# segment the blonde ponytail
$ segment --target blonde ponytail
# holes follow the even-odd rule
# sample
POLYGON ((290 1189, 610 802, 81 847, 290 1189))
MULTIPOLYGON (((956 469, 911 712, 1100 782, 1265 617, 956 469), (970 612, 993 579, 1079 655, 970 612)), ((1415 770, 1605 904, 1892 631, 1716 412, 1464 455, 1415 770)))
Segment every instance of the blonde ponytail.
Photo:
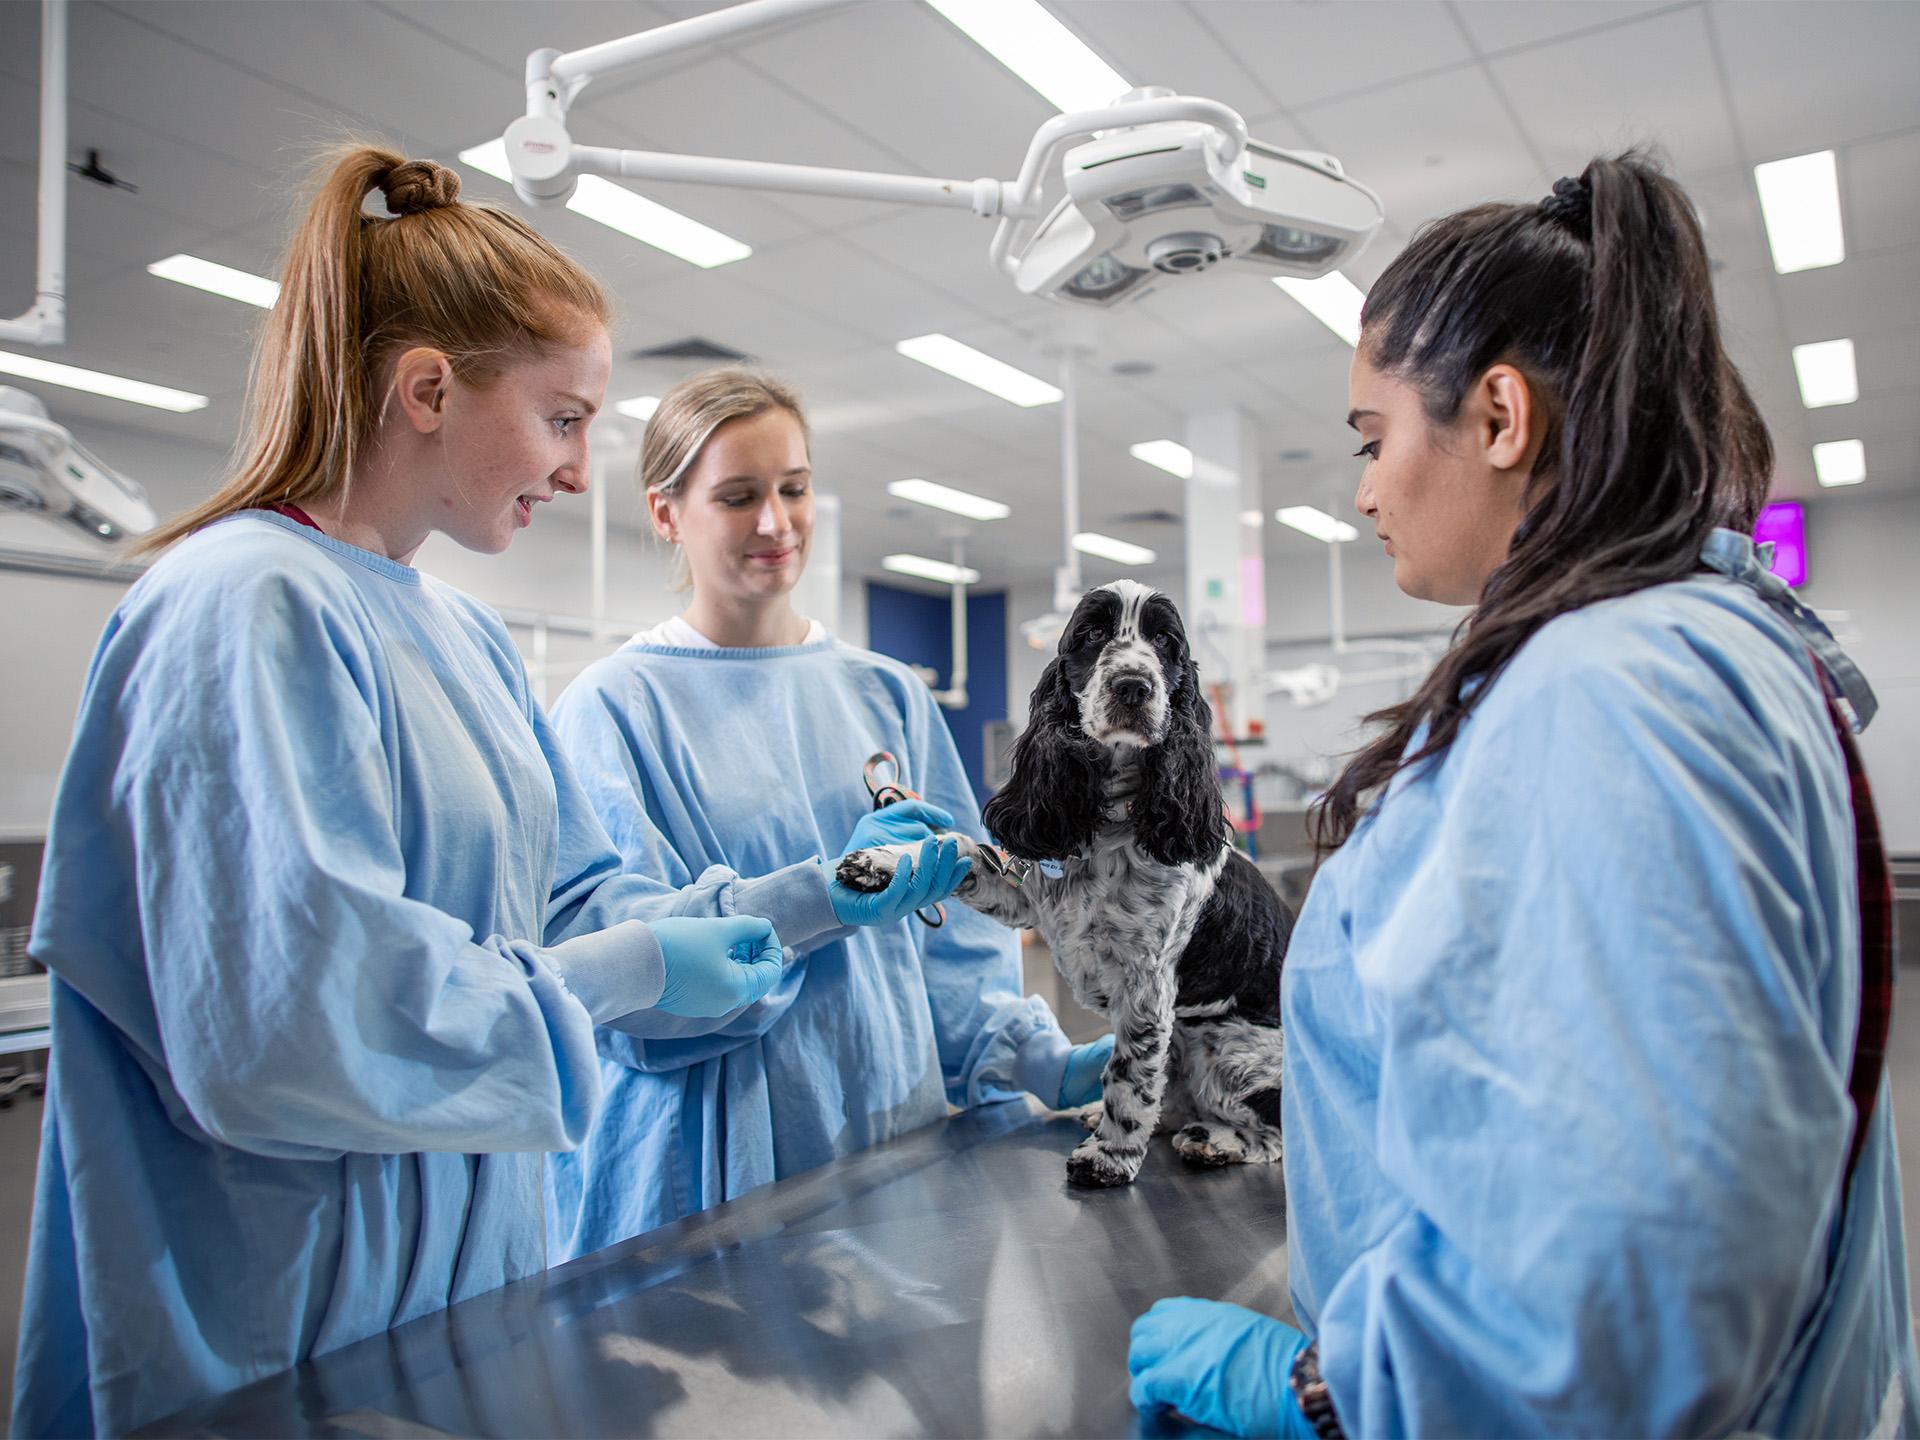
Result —
POLYGON ((390 359, 420 345, 446 353, 458 379, 481 386, 514 358, 583 338, 611 318, 606 296, 587 273, 523 221, 504 211, 459 202, 456 172, 373 145, 350 145, 330 153, 285 256, 279 300, 264 322, 254 350, 235 464, 218 493, 142 538, 134 553, 156 551, 224 516, 269 504, 327 501, 341 493, 379 418, 379 386, 390 359), (363 203, 375 188, 382 192, 391 217, 367 213, 363 203))

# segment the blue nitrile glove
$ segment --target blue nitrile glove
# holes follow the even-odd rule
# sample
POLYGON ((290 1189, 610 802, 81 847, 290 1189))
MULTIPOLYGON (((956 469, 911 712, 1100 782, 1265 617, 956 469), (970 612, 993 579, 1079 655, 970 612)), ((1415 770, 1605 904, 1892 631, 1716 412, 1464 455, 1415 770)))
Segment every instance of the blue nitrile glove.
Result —
POLYGON ((896 922, 947 897, 971 869, 971 858, 961 858, 957 837, 924 839, 917 852, 902 855, 886 889, 871 893, 856 891, 844 885, 830 872, 828 889, 832 908, 840 924, 848 926, 870 926, 896 922))
POLYGON ((1170 1409, 1192 1421, 1241 1436, 1277 1436, 1287 1440, 1314 1440, 1314 1433, 1290 1386, 1291 1367, 1308 1342, 1299 1329, 1234 1304, 1187 1297, 1161 1299, 1133 1323, 1128 1361, 1131 1401, 1139 1410, 1170 1409))
POLYGON ((948 831, 954 828, 954 817, 948 812, 924 800, 905 800, 869 813, 856 822, 843 854, 880 845, 919 842, 939 831, 948 831))
POLYGON ((1066 1110, 1088 1105, 1102 1098, 1103 1073, 1114 1047, 1114 1037, 1110 1032, 1091 1043, 1075 1046, 1069 1054, 1056 1108, 1066 1110))
POLYGON ((781 977, 782 949, 770 920, 752 916, 672 917, 652 921, 648 925, 660 949, 665 968, 665 988, 654 1008, 682 1017, 713 1018, 729 1014, 761 999, 781 977))

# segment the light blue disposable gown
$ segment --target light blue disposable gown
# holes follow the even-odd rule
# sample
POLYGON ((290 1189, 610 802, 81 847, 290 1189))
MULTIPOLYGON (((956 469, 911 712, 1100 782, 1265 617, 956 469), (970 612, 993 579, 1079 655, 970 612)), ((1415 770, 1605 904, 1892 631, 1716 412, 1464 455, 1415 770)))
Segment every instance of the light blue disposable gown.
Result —
MULTIPOLYGON (((946 927, 933 931, 917 921, 817 934, 768 997, 726 1021, 690 1021, 650 1014, 598 1032, 605 1103, 582 1146, 550 1160, 550 1249, 555 1260, 583 1254, 946 1116, 948 1102, 962 1106, 1027 1090, 1054 1101, 1070 1046, 1043 1000, 1023 996, 1014 932, 949 901, 946 927)), ((680 649, 631 644, 587 669, 553 706, 553 725, 626 866, 700 893, 707 874, 813 873, 822 904, 826 874, 813 857, 835 857, 871 801, 861 779, 865 760, 880 749, 900 757, 903 783, 953 814, 961 831, 981 834, 979 816, 949 732, 925 684, 899 663, 833 640, 777 649, 680 649)), ((802 930, 766 909, 784 937, 802 930)))
MULTIPOLYGON (((1348 1435, 1865 1435, 1887 1420, 1914 1434, 1916 1377, 1891 1108, 1884 1083, 1848 1200, 1839 1189, 1853 1122, 1847 1087, 1860 997, 1855 859, 1846 771, 1804 638, 1742 581, 1706 575, 1582 609, 1552 622, 1527 644, 1438 763, 1406 772, 1315 880, 1283 971, 1286 1160, 1292 1293, 1348 1435)), ((1718 531, 1708 552, 1719 565, 1760 583, 1750 541, 1718 531)))
POLYGON ((56 801, 31 950, 53 973, 52 1065, 28 1266, 12 1425, 22 1434, 121 1433, 202 1398, 545 1267, 541 1157, 586 1136, 600 1093, 592 1025, 654 1002, 664 983, 658 948, 634 916, 689 904, 656 883, 625 876, 537 710, 504 627, 487 608, 414 570, 258 511, 184 540, 127 594, 97 649, 56 801))

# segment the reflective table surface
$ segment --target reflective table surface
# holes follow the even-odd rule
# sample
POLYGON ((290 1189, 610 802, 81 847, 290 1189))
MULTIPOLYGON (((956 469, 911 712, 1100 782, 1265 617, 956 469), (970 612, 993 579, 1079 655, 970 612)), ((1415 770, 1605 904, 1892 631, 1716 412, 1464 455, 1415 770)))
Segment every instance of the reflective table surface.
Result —
POLYGON ((1137 1417, 1127 1399, 1126 1341, 1132 1320, 1162 1296, 1185 1294, 1230 1300, 1288 1319, 1283 1178, 1280 1165, 1189 1171, 1159 1139, 1133 1187, 1081 1192, 1065 1184, 1064 1158, 1085 1133, 1076 1118, 1042 1113, 1022 1102, 984 1107, 335 1352, 152 1425, 149 1433, 177 1435, 976 1436, 1169 1434, 1187 1430, 1178 1420, 1137 1417))

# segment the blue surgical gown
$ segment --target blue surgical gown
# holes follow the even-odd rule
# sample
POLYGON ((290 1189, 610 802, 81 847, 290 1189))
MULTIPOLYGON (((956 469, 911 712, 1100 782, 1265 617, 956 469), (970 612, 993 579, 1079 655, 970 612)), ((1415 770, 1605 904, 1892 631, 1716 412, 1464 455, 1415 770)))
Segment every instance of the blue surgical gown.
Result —
MULTIPOLYGON (((550 1160, 550 1249, 555 1260, 583 1254, 946 1116, 948 1107, 1030 1091, 1053 1101, 1070 1047, 1043 1000, 1022 996, 1019 951, 1013 932, 950 901, 944 929, 917 922, 818 933, 772 992, 749 1010, 715 1023, 644 1015, 598 1032, 605 1103, 580 1148, 550 1160)), ((824 875, 814 858, 836 856, 871 801, 861 779, 866 759, 884 749, 901 759, 903 783, 952 813, 961 830, 980 834, 980 818, 949 731, 925 684, 898 662, 832 640, 777 649, 684 649, 631 644, 588 668, 553 705, 553 725, 626 866, 699 894, 707 871, 753 876, 795 866, 824 875)), ((787 937, 781 912, 763 909, 787 937)))
MULTIPOLYGON (((1916 1382, 1897 1162, 1885 1084, 1850 1191, 1840 1191, 1853 1121, 1847 1086, 1860 1001, 1855 857, 1846 772, 1805 641, 1745 583, 1708 574, 1594 605, 1551 621, 1525 646, 1438 761, 1405 772, 1313 882, 1282 977, 1291 1290, 1348 1435, 1610 1435, 1914 1433, 1916 1382)), ((1715 543, 1751 562, 1751 543, 1721 531, 1715 543)))
POLYGON ((52 1066, 28 1263, 13 1424, 21 1434, 120 1433, 291 1363, 545 1268, 541 1157, 586 1136, 601 1092, 592 1023, 653 1003, 664 982, 657 945, 635 917, 681 902, 656 883, 625 876, 533 701, 507 633, 487 608, 413 570, 270 514, 247 512, 185 539, 134 586, 111 618, 92 665, 55 806, 30 952, 53 972, 52 1066))

